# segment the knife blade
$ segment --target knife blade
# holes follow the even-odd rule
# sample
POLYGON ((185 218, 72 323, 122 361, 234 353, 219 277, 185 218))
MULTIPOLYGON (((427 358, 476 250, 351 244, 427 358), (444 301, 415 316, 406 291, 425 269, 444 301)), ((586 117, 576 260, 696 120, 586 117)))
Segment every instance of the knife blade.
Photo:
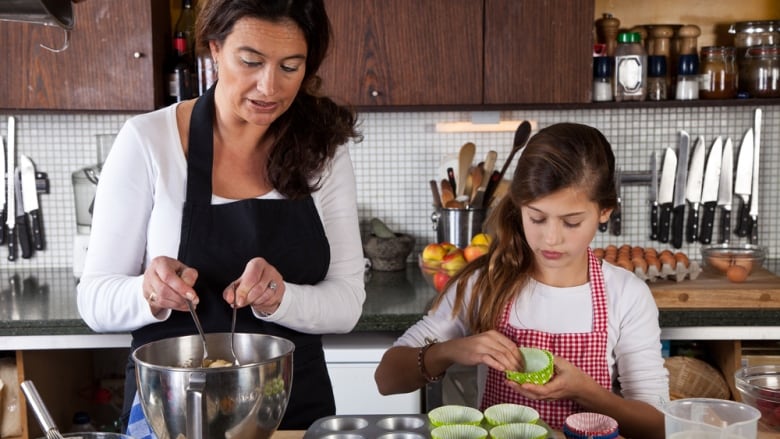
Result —
POLYGON ((8 250, 8 261, 15 261, 17 256, 15 229, 16 214, 15 207, 14 173, 15 167, 15 118, 12 116, 8 118, 7 133, 7 138, 8 146, 6 167, 7 173, 6 190, 7 188, 6 207, 7 210, 6 215, 7 234, 8 250))
POLYGON ((5 142, 1 135, 0 137, 0 245, 4 245, 6 240, 6 179, 5 156, 5 142))
POLYGON ((658 202, 660 206, 658 237, 659 242, 665 243, 669 242, 670 222, 673 203, 674 182, 677 164, 677 158, 674 151, 671 148, 667 147, 664 155, 660 186, 658 193, 658 202))
POLYGON ((734 186, 734 194, 739 197, 741 201, 737 215, 737 226, 734 233, 738 236, 745 237, 748 233, 748 223, 750 220, 748 208, 751 192, 753 165, 753 128, 751 127, 747 131, 743 138, 738 156, 736 174, 734 186))
POLYGON ((651 176, 649 198, 651 204, 650 227, 650 240, 658 240, 658 212, 659 208, 658 197, 658 179, 657 158, 656 153, 654 150, 651 154, 651 176))
POLYGON ((614 175, 617 198, 617 204, 615 209, 611 213, 609 220, 611 233, 615 236, 620 236, 622 232, 622 214, 621 210, 622 205, 621 192, 621 178, 622 172, 620 168, 617 168, 614 175))
POLYGON ((672 217, 671 240, 673 247, 680 249, 683 243, 683 235, 684 215, 686 203, 686 193, 685 189, 688 169, 690 136, 686 131, 681 130, 679 135, 678 156, 678 161, 675 179, 674 196, 672 217))
POLYGON ((31 235, 32 242, 36 250, 43 250, 45 246, 44 241, 43 232, 35 175, 35 166, 31 159, 25 155, 20 155, 21 187, 23 200, 24 212, 29 215, 30 219, 31 235))
POLYGON ((700 242, 704 244, 711 244, 713 228, 718 195, 718 187, 720 180, 721 167, 723 144, 722 139, 719 135, 711 146, 705 169, 701 198, 701 202, 703 209, 700 242))
POLYGON ((21 257, 24 259, 29 259, 32 255, 32 244, 30 238, 28 219, 23 206, 23 198, 21 182, 21 171, 19 167, 17 167, 14 173, 16 198, 15 197, 16 209, 16 233, 21 251, 21 257))
POLYGON ((762 120, 762 110, 758 107, 755 111, 754 120, 753 168, 752 179, 751 199, 749 212, 751 219, 749 230, 749 242, 752 244, 758 244, 758 227, 759 201, 759 173, 760 151, 761 124, 762 120))
POLYGON ((718 199, 717 204, 721 209, 720 232, 719 243, 728 243, 730 238, 731 228, 731 212, 733 200, 732 196, 733 192, 733 144, 731 138, 727 138, 724 146, 721 164, 720 180, 718 188, 718 199))
POLYGON ((706 154, 704 140, 703 136, 698 136, 691 153, 690 165, 686 182, 686 199, 689 204, 689 211, 686 229, 686 239, 689 244, 698 241, 699 223, 699 207, 701 199, 706 154))

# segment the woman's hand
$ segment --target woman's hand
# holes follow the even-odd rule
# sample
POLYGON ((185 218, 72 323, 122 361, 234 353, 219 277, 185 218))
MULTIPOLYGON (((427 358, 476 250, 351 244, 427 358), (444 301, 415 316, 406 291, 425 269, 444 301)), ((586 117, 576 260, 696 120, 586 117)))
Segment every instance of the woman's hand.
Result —
POLYGON ((153 259, 143 275, 143 294, 149 304, 153 314, 158 314, 161 310, 170 309, 181 311, 189 311, 185 299, 189 299, 196 305, 199 300, 197 294, 193 288, 198 276, 197 270, 187 266, 175 259, 164 256, 158 256, 153 259))
POLYGON ((223 298, 229 303, 234 303, 234 294, 237 296, 235 300, 237 307, 251 306, 255 312, 267 315, 271 314, 277 310, 282 300, 285 290, 283 279, 279 272, 263 258, 257 257, 248 262, 240 278, 235 281, 223 291, 223 298))
POLYGON ((522 355, 514 342, 496 330, 492 330, 482 333, 462 338, 453 339, 446 342, 451 360, 455 363, 466 365, 473 365, 484 364, 499 371, 512 370, 521 370, 524 366, 522 355))
POLYGON ((531 383, 519 384, 513 381, 507 380, 508 385, 523 396, 530 399, 537 400, 557 400, 564 399, 577 400, 578 396, 586 392, 594 386, 598 389, 602 388, 591 377, 574 365, 561 357, 554 356, 554 374, 550 381, 543 385, 538 385, 531 383))

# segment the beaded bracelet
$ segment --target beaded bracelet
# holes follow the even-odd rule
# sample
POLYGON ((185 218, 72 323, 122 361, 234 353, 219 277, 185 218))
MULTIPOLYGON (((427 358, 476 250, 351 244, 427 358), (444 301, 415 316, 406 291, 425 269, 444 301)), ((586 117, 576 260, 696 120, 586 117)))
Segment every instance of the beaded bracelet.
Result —
POLYGON ((417 358, 418 367, 422 376, 426 382, 430 383, 438 381, 446 374, 443 372, 437 376, 432 376, 427 372, 424 361, 425 354, 429 348, 437 342, 433 341, 429 342, 419 350, 417 358))

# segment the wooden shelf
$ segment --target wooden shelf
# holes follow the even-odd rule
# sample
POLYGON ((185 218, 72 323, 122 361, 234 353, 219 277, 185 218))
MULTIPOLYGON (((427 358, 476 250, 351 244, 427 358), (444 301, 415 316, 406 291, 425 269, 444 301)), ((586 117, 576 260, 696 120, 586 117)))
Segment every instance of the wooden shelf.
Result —
POLYGON ((765 269, 761 268, 755 272, 743 283, 731 283, 723 275, 712 273, 707 269, 695 280, 685 280, 680 282, 668 281, 653 282, 649 284, 659 310, 680 310, 733 309, 780 309, 780 278, 765 269))

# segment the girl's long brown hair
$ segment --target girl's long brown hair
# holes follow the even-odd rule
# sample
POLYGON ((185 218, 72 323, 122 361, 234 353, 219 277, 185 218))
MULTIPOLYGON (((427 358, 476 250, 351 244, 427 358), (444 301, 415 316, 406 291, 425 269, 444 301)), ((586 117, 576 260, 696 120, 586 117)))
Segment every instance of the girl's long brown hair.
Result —
MULTIPOLYGON (((520 207, 565 188, 578 186, 602 209, 617 207, 617 197, 614 179, 614 157, 611 146, 605 137, 596 129, 586 125, 570 123, 559 123, 541 130, 531 138, 519 157, 509 190, 490 214, 486 223, 486 229, 492 237, 489 253, 473 261, 451 279, 448 285, 456 284, 456 294, 452 316, 457 315, 464 306, 469 317, 468 326, 474 334, 496 328, 504 309, 513 297, 524 287, 533 271, 534 265, 533 253, 527 243, 523 228, 520 207), (468 303, 464 303, 468 280, 476 273, 473 292, 468 303)), ((434 308, 442 301, 443 293, 433 303, 434 308)))

